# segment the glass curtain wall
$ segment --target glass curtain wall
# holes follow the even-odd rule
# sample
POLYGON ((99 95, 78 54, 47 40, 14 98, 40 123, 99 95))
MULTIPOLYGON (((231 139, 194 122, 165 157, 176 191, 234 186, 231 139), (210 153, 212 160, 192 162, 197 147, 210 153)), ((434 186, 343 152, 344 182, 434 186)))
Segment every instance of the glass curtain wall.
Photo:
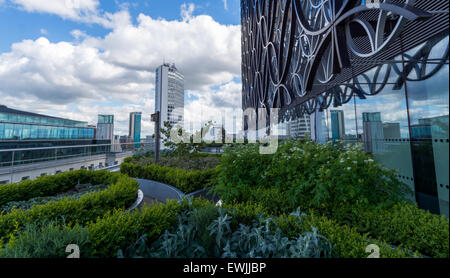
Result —
POLYGON ((346 143, 360 142, 366 151, 373 154, 375 160, 386 167, 397 170, 399 178, 415 192, 415 198, 421 208, 426 209, 434 213, 448 215, 449 179, 449 70, 448 60, 449 42, 448 34, 443 34, 389 61, 380 61, 375 67, 347 83, 341 85, 341 89, 351 87, 351 93, 345 93, 343 97, 343 105, 335 108, 331 107, 323 112, 321 116, 326 118, 326 129, 318 128, 317 132, 324 131, 317 138, 328 138, 333 141, 340 140, 346 143))
POLYGON ((449 80, 448 50, 450 37, 446 36, 434 38, 404 54, 405 64, 406 87, 411 125, 412 148, 416 181, 416 193, 419 204, 423 204, 433 212, 448 215, 449 195, 449 80))

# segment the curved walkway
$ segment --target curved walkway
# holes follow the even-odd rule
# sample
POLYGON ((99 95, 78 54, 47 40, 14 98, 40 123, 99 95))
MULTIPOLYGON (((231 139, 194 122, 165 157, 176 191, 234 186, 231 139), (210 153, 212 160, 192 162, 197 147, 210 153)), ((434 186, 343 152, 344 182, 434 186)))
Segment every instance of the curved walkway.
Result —
POLYGON ((208 193, 210 189, 205 189, 194 192, 189 194, 185 194, 175 187, 169 185, 154 181, 142 179, 134 179, 140 183, 140 190, 143 192, 144 196, 141 207, 146 204, 161 203, 165 203, 169 200, 180 200, 185 197, 192 197, 196 198, 199 197, 203 197, 217 203, 221 199, 217 196, 213 196, 208 193))
POLYGON ((139 179, 134 179, 139 182, 140 186, 140 190, 144 193, 144 199, 142 204, 151 204, 156 202, 165 203, 169 200, 181 200, 186 195, 176 188, 172 186, 165 184, 149 180, 139 179))

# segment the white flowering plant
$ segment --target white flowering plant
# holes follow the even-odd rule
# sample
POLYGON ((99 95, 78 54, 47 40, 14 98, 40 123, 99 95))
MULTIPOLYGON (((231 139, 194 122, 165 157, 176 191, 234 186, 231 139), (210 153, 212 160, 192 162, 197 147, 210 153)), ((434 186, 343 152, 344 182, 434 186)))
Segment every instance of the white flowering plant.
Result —
MULTIPOLYGON (((260 156, 257 145, 237 146, 226 151, 222 158, 221 169, 216 190, 226 201, 243 201, 263 199, 269 201, 265 198, 259 198, 257 188, 275 189, 279 193, 276 197, 283 198, 284 207, 288 210, 298 206, 317 210, 327 215, 343 214, 350 215, 362 207, 383 208, 404 201, 408 200, 412 191, 398 179, 395 171, 387 169, 374 161, 370 154, 365 153, 360 145, 326 144, 319 144, 308 140, 304 141, 289 140, 280 145, 276 154, 269 156, 260 156)), ((276 210, 283 211, 283 207, 276 210)))

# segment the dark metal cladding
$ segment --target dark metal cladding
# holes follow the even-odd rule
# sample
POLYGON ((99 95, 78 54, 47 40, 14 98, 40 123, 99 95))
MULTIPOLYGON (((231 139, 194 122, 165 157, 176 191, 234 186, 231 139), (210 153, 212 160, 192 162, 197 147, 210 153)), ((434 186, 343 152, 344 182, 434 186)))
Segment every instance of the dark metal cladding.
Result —
MULTIPOLYGON (((416 59, 408 60, 404 72, 420 66, 420 62, 440 40, 436 35, 443 33, 448 34, 448 11, 449 5, 447 0, 354 1, 344 0, 241 0, 242 32, 242 60, 243 108, 266 109, 269 115, 271 108, 280 108, 280 121, 287 121, 320 110, 326 109, 332 105, 336 107, 346 103, 355 95, 362 99, 377 94, 383 88, 360 86, 356 77, 373 68, 378 67, 373 83, 379 83, 395 74, 402 76, 407 73, 401 72, 395 64, 385 63, 404 52, 425 42, 424 46, 415 54, 416 59)), ((400 89, 404 83, 400 77, 396 87, 400 89)), ((448 59, 448 49, 443 58, 448 59)))

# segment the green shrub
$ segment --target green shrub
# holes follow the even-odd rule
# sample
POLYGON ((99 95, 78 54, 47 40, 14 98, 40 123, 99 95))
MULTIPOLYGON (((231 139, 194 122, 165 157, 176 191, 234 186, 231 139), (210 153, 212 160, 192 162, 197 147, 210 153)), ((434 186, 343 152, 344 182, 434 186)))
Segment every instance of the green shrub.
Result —
POLYGON ((259 155, 259 145, 257 144, 241 145, 237 144, 230 147, 225 148, 225 152, 221 157, 221 164, 217 167, 218 171, 215 190, 225 201, 245 201, 249 194, 249 187, 260 186, 264 178, 264 174, 271 162, 273 155, 259 155))
POLYGON ((145 207, 139 212, 129 212, 117 211, 111 212, 100 218, 95 222, 90 223, 87 228, 90 235, 90 241, 89 246, 93 251, 91 256, 107 258, 116 257, 119 249, 124 249, 137 240, 142 234, 146 234, 150 240, 156 240, 165 230, 169 229, 176 224, 177 214, 181 207, 177 202, 170 201, 165 205, 160 204, 152 207, 145 207))
POLYGON ((422 253, 422 254, 436 258, 449 258, 449 220, 444 216, 434 215, 427 211, 420 209, 415 205, 402 203, 396 205, 390 209, 371 210, 369 209, 360 209, 360 213, 357 213, 352 220, 352 225, 359 233, 367 233, 370 237, 379 238, 398 246, 422 253))
MULTIPOLYGON (((204 170, 208 169, 215 168, 219 165, 220 161, 220 154, 210 154, 198 153, 196 154, 191 154, 188 156, 184 156, 180 157, 176 156, 160 156, 159 160, 157 165, 170 167, 173 168, 178 168, 189 171, 198 170, 204 170)), ((136 156, 128 158, 123 162, 135 164, 141 166, 147 166, 155 164, 153 156, 149 157, 147 156, 136 156)))
POLYGON ((274 215, 279 215, 293 211, 298 207, 298 204, 287 197, 285 192, 275 187, 267 188, 258 187, 249 189, 248 198, 245 200, 250 203, 260 204, 264 209, 267 213, 274 215))
POLYGON ((377 245, 380 249, 380 258, 403 258, 420 257, 419 253, 413 254, 406 250, 399 248, 395 248, 395 249, 384 241, 371 239, 366 235, 362 235, 356 231, 356 230, 345 225, 341 226, 336 221, 330 220, 323 216, 318 216, 311 211, 310 214, 300 223, 290 216, 280 216, 277 220, 277 224, 283 232, 290 236, 294 236, 306 230, 310 230, 314 226, 317 230, 317 232, 327 238, 332 247, 332 252, 333 256, 341 258, 367 258, 370 254, 366 252, 366 248, 371 244, 377 245))
POLYGON ((330 217, 336 207, 345 206, 350 209, 356 206, 388 207, 398 202, 406 200, 410 191, 407 186, 398 180, 394 171, 388 170, 374 162, 369 155, 364 152, 357 146, 348 147, 317 144, 310 141, 287 141, 279 146, 278 151, 273 155, 259 155, 259 144, 238 146, 226 150, 223 155, 217 180, 216 192, 227 201, 247 201, 251 196, 251 188, 257 187, 268 188, 274 187, 286 193, 285 197, 292 205, 316 209, 330 217))
POLYGON ((148 166, 140 166, 129 163, 123 163, 121 166, 121 172, 135 178, 151 180, 171 185, 179 189, 185 193, 189 193, 206 188, 206 187, 210 186, 217 173, 217 169, 212 169, 191 171, 152 164, 148 166))
POLYGON ((90 255, 90 251, 87 244, 89 240, 89 234, 87 230, 79 226, 71 227, 54 222, 48 222, 50 223, 38 224, 34 223, 26 225, 19 237, 10 240, 4 248, 0 250, 0 258, 65 258, 69 255, 66 251, 66 247, 71 244, 77 244, 80 248, 80 257, 86 257, 90 255))
POLYGON ((33 181, 29 180, 0 186, 0 208, 10 202, 17 201, 26 201, 30 199, 38 197, 51 196, 68 190, 73 188, 78 184, 83 184, 90 183, 98 185, 103 184, 111 184, 117 180, 117 175, 112 175, 105 171, 94 171, 81 170, 77 171, 63 173, 52 176, 46 176, 40 177, 33 181))
POLYGON ((26 201, 20 201, 10 202, 4 206, 0 207, 0 211, 3 211, 4 213, 11 212, 12 208, 21 209, 25 209, 23 210, 29 209, 36 205, 43 205, 52 201, 57 201, 63 199, 67 197, 70 199, 78 199, 82 196, 89 193, 98 192, 106 189, 108 185, 78 185, 70 192, 66 192, 55 196, 45 197, 38 197, 30 199, 26 201))
POLYGON ((410 191, 395 176, 395 172, 387 169, 375 162, 357 146, 349 147, 317 144, 309 141, 303 142, 288 141, 280 146, 278 152, 272 156, 259 155, 258 145, 237 147, 232 150, 227 150, 222 157, 221 171, 218 176, 218 185, 214 190, 227 202, 251 202, 259 204, 270 214, 279 215, 299 206, 305 209, 312 209, 317 213, 335 221, 341 225, 348 225, 363 234, 367 233, 370 237, 388 242, 394 245, 435 257, 448 257, 449 250, 448 237, 448 219, 428 213, 410 204, 399 204, 405 201, 410 191), (251 173, 248 180, 246 173, 251 173))
MULTIPOLYGON (((51 202, 44 205, 36 206, 28 210, 12 210, 10 214, 0 215, 0 241, 6 240, 25 225, 31 223, 36 223, 44 221, 49 221, 63 217, 70 223, 77 224, 83 224, 95 220, 109 211, 116 208, 126 208, 132 204, 136 199, 139 186, 137 182, 130 178, 120 174, 109 173, 109 179, 117 181, 108 188, 109 189, 96 193, 86 194, 77 200, 69 200, 68 198, 54 202, 51 202)), ((96 174, 92 180, 98 182, 96 174)))
MULTIPOLYGON (((235 228, 232 224, 233 212, 236 211, 209 206, 203 208, 190 210, 181 214, 178 220, 178 225, 175 231, 166 231, 150 248, 144 237, 140 238, 138 242, 129 247, 125 253, 127 257, 186 258, 286 258, 316 258, 328 256, 330 249, 326 239, 318 234, 313 227, 311 232, 304 232, 290 238, 285 237, 278 227, 272 227, 273 220, 262 215, 253 220, 251 225, 241 224, 235 228)), ((298 223, 302 223, 302 215, 295 218, 298 223)), ((123 252, 119 252, 119 256, 124 256, 123 252)))

